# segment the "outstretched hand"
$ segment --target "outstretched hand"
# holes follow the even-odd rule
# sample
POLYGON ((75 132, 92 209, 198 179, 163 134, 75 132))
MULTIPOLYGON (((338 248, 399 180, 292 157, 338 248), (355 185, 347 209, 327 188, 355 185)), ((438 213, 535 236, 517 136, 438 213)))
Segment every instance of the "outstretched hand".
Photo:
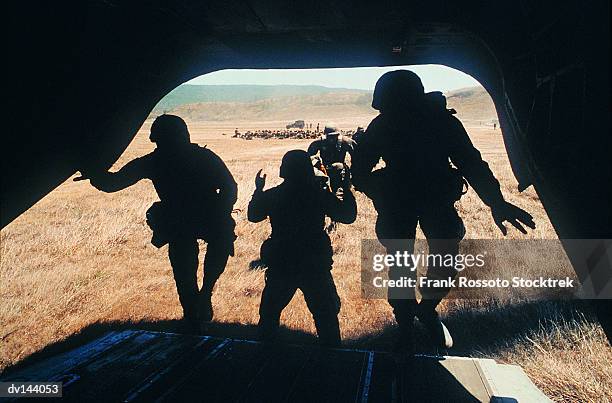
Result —
POLYGON ((266 177, 266 173, 262 175, 262 169, 260 169, 257 174, 255 180, 255 184, 256 190, 261 191, 262 191, 265 186, 266 177))
POLYGON ((501 205, 492 208, 492 213, 494 221, 504 236, 507 235, 507 228, 503 225, 504 221, 507 221, 525 235, 528 231, 522 226, 524 225, 532 229, 535 229, 536 225, 531 215, 524 210, 508 202, 504 201, 501 205))

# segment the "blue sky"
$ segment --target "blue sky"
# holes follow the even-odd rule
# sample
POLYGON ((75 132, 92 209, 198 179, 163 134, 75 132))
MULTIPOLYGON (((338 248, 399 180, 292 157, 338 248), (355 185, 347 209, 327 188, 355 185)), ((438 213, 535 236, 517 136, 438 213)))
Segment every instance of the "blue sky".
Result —
POLYGON ((474 78, 460 71, 441 65, 419 65, 417 66, 369 67, 326 69, 264 70, 224 70, 211 73, 190 80, 188 84, 213 85, 229 84, 288 85, 319 85, 328 87, 351 88, 372 90, 378 78, 385 72, 402 68, 414 71, 421 77, 426 91, 438 90, 445 91, 480 85, 474 78))

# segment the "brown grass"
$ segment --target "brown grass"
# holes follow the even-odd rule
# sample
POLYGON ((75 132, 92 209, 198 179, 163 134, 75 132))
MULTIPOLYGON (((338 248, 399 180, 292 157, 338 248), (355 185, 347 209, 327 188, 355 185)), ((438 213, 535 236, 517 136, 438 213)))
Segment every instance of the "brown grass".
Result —
MULTIPOLYGON (((149 243, 151 234, 144 220, 144 212, 156 198, 153 187, 147 180, 116 194, 99 193, 87 183, 68 180, 8 226, 1 231, 0 296, 0 369, 13 364, 48 345, 62 340, 96 323, 124 322, 153 323, 180 318, 180 309, 165 248, 158 250, 149 243)), ((603 401, 612 399, 612 353, 601 330, 580 304, 542 302, 546 309, 505 304, 448 301, 443 308, 450 325, 457 334, 457 353, 478 354, 523 366, 537 385, 555 400, 603 401), (477 324, 482 333, 470 334, 470 320, 477 324)), ((246 220, 246 207, 254 188, 254 174, 262 167, 268 174, 268 187, 279 182, 277 175, 280 158, 289 149, 307 147, 308 141, 288 140, 236 140, 220 134, 233 132, 234 124, 210 126, 191 122, 192 141, 209 146, 225 160, 239 185, 236 256, 231 258, 214 294, 215 320, 221 325, 254 325, 258 318, 257 312, 263 284, 263 272, 248 270, 248 263, 258 257, 260 244, 269 234, 268 223, 252 224, 246 220)), ((341 225, 332 236, 335 252, 334 275, 342 301, 340 320, 343 338, 354 345, 377 346, 384 343, 394 322, 389 305, 383 300, 365 300, 360 297, 359 247, 361 238, 374 238, 375 209, 363 195, 358 194, 359 217, 353 225, 341 225)), ((506 198, 534 214, 538 228, 525 236, 511 229, 510 238, 555 239, 555 234, 533 189, 518 194, 499 133, 477 126, 469 133, 499 178, 506 198)), ((501 238, 490 217, 488 209, 471 190, 457 206, 466 223, 468 238, 501 238)), ((314 324, 299 293, 282 315, 282 324, 291 330, 314 335, 314 324)), ((148 127, 146 123, 115 168, 153 148, 147 139, 148 127)), ((242 123, 240 128, 281 128, 285 121, 242 123)), ((342 128, 354 128, 354 121, 338 122, 342 128)), ((245 326, 241 336, 252 336, 245 326)))

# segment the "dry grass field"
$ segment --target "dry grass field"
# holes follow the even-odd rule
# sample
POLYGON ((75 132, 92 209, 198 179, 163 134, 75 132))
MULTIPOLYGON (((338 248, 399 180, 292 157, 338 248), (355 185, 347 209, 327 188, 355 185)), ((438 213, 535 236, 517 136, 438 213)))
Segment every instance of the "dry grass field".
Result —
MULTIPOLYGON (((158 250, 149 243, 151 233, 145 222, 145 211, 156 198, 152 185, 147 180, 118 193, 106 194, 96 191, 87 181, 74 182, 70 179, 1 231, 0 296, 0 369, 16 363, 47 346, 62 342, 80 332, 89 334, 119 327, 134 327, 178 331, 181 313, 165 247, 158 250)), ((600 327, 583 304, 557 301, 524 302, 512 301, 453 301, 445 302, 442 311, 457 343, 451 354, 483 356, 521 365, 540 388, 555 401, 612 401, 612 352, 600 327)), ((268 175, 268 187, 278 183, 278 168, 281 157, 288 149, 307 148, 308 140, 242 140, 229 138, 237 124, 240 130, 284 127, 284 122, 250 122, 209 124, 189 122, 193 141, 209 147, 224 159, 239 185, 236 252, 219 281, 214 295, 215 323, 211 333, 252 338, 264 279, 263 271, 249 270, 249 263, 258 257, 260 244, 269 234, 269 223, 252 224, 246 220, 246 208, 254 187, 254 175, 261 167, 268 175)), ((342 225, 331 235, 335 251, 333 274, 342 300, 340 319, 342 335, 348 345, 387 349, 395 326, 391 311, 386 301, 362 299, 360 295, 359 247, 361 238, 374 238, 375 209, 362 194, 357 194, 359 214, 354 225, 342 225)), ((525 236, 511 229, 508 237, 520 239, 550 239, 556 236, 535 192, 531 188, 519 195, 511 172, 499 130, 477 126, 468 129, 473 140, 500 180, 507 199, 532 213, 539 227, 525 236)), ((466 225, 468 238, 497 239, 503 237, 492 221, 487 208, 471 190, 457 205, 466 225)), ((299 292, 282 315, 286 340, 311 342, 316 329, 299 292)), ((148 140, 148 121, 116 164, 115 170, 131 159, 149 152, 153 146, 148 140)), ((337 122, 343 130, 367 124, 369 116, 347 118, 337 122)), ((206 248, 201 244, 201 258, 206 248)))

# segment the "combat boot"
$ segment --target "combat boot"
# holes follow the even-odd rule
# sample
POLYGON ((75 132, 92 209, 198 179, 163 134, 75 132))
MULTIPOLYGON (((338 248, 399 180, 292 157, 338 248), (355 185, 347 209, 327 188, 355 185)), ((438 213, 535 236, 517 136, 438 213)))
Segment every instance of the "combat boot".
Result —
POLYGON ((185 314, 181 322, 180 331, 189 334, 199 334, 200 332, 198 321, 196 315, 192 314, 185 314))
POLYGON ((212 321, 214 313, 213 312, 212 302, 211 300, 212 296, 209 294, 201 293, 199 300, 199 310, 198 314, 200 322, 208 322, 212 321))
MULTIPOLYGON (((393 308, 393 312, 398 326, 398 332, 393 345, 393 350, 396 361, 405 361, 413 358, 416 350, 415 342, 414 323, 416 304, 416 300, 412 299, 391 299, 390 297, 389 302, 393 308)), ((396 273, 390 273, 390 278, 396 278, 396 273)))
POLYGON ((425 300, 420 302, 417 307, 416 315, 420 323, 422 323, 428 332, 434 345, 438 348, 448 349, 453 346, 453 340, 449 331, 439 318, 439 315, 435 309, 438 303, 437 301, 425 300))
POLYGON ((416 351, 414 331, 414 326, 413 325, 403 325, 399 326, 398 332, 393 345, 393 356, 394 360, 397 365, 404 365, 410 363, 414 358, 416 351))

